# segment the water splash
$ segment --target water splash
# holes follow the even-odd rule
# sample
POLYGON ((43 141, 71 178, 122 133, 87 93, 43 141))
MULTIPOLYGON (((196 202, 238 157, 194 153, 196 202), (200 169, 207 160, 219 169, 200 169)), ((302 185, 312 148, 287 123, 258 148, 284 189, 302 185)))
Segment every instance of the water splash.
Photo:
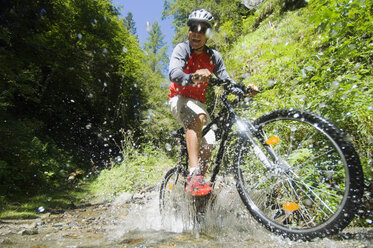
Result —
POLYGON ((268 239, 268 235, 275 239, 282 239, 279 237, 271 234, 266 231, 257 223, 252 218, 249 214, 238 195, 233 178, 218 178, 213 195, 206 200, 205 204, 205 212, 202 219, 196 212, 196 207, 199 203, 192 197, 182 192, 179 200, 182 201, 182 207, 176 212, 167 213, 161 216, 159 209, 159 189, 146 193, 140 194, 136 194, 131 197, 122 196, 122 200, 115 201, 110 209, 113 216, 121 216, 113 219, 108 227, 111 239, 122 239, 135 232, 156 232, 181 234, 185 235, 193 233, 192 237, 197 238, 204 236, 212 237, 219 242, 237 242, 243 239, 257 240, 268 239), (122 206, 127 205, 127 207, 122 206))

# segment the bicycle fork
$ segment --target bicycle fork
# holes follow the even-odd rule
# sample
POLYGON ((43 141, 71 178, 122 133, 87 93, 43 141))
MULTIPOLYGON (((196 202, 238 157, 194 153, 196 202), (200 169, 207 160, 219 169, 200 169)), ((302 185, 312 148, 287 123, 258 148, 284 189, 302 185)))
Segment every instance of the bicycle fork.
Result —
MULTIPOLYGON (((244 138, 250 145, 253 149, 253 151, 260 161, 261 161, 265 168, 269 170, 274 169, 274 164, 268 159, 266 155, 256 142, 253 137, 254 137, 253 132, 258 132, 254 126, 250 125, 251 123, 244 122, 243 120, 236 116, 236 123, 237 125, 242 138, 244 138)), ((269 147, 265 146, 267 150, 274 160, 274 161, 278 161, 277 156, 276 156, 274 151, 273 151, 272 147, 268 146, 269 147)))

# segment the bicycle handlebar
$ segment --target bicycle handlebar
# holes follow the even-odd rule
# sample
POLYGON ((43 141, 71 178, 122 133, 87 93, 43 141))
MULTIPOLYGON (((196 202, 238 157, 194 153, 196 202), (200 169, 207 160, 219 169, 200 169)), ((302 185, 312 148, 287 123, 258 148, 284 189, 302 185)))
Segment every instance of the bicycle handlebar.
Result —
POLYGON ((240 97, 242 97, 246 95, 248 95, 257 92, 249 87, 247 87, 241 82, 234 84, 229 80, 224 80, 216 78, 210 78, 209 83, 213 86, 223 86, 225 90, 231 93, 240 97))

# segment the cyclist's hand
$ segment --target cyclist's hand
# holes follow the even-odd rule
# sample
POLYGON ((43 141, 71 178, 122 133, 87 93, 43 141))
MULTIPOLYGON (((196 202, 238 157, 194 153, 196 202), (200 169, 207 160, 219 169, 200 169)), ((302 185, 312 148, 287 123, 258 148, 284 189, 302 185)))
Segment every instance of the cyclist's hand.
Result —
POLYGON ((192 79, 193 83, 207 83, 211 77, 212 75, 212 73, 207 69, 200 69, 193 73, 192 79))
POLYGON ((250 83, 247 87, 245 96, 253 97, 254 96, 259 92, 259 88, 255 85, 251 84, 250 83))

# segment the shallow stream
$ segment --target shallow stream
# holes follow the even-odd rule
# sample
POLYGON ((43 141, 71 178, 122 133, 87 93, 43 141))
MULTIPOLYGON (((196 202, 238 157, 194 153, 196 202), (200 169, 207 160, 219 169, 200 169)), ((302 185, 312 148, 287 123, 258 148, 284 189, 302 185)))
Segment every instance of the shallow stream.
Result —
POLYGON ((91 204, 74 209, 59 212, 42 214, 37 220, 10 220, 2 221, 0 227, 0 247, 20 247, 24 248, 31 247, 35 248, 40 247, 282 247, 362 247, 373 247, 373 229, 365 228, 348 228, 338 235, 322 239, 318 239, 311 242, 293 241, 272 234, 263 228, 248 215, 234 187, 227 186, 216 190, 216 198, 207 210, 205 220, 200 224, 195 224, 191 221, 189 212, 161 217, 159 213, 158 189, 153 189, 146 192, 141 192, 134 195, 125 193, 121 195, 109 204, 91 204))

